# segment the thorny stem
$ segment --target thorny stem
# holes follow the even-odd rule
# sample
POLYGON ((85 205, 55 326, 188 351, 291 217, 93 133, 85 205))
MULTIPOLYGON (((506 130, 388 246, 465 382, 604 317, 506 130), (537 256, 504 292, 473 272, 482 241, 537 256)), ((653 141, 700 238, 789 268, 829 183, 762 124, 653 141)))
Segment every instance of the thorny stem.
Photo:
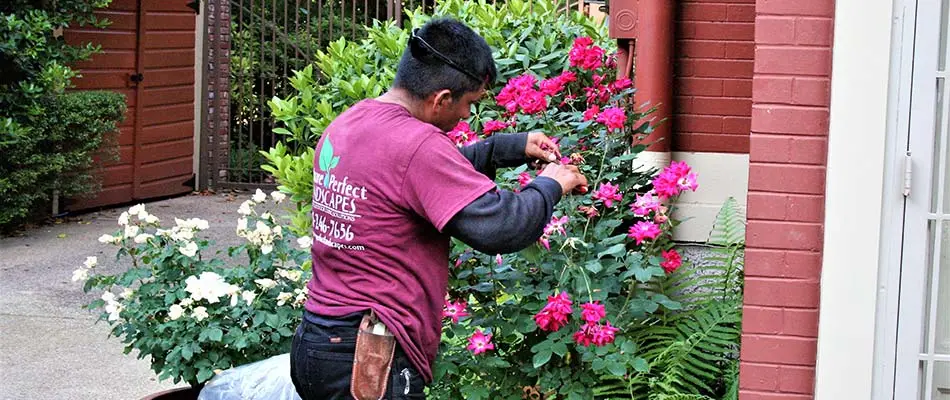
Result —
MULTIPOLYGON (((607 140, 607 136, 605 133, 604 138, 604 146, 605 148, 601 160, 597 178, 596 177, 595 183, 599 183, 604 171, 604 166, 606 159, 607 153, 609 152, 610 144, 609 140, 607 140)), ((584 241, 587 242, 587 237, 588 229, 590 224, 591 218, 588 218, 585 227, 583 235, 584 241)))

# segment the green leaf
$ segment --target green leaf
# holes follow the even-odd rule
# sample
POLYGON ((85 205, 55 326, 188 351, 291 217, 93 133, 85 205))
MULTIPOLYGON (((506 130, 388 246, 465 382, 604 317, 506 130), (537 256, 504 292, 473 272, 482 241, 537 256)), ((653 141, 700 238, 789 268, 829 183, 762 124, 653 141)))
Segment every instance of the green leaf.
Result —
POLYGON ((544 365, 551 359, 552 353, 550 350, 544 350, 534 355, 533 360, 533 364, 534 368, 539 368, 544 365))
POLYGON ((209 379, 213 376, 213 370, 209 369, 201 369, 197 374, 197 379, 199 382, 203 382, 209 379))
POLYGON ((635 358, 632 364, 634 369, 639 372, 643 373, 644 372, 648 372, 649 370, 649 365, 646 359, 640 357, 636 357, 638 358, 635 358))
POLYGON ((192 349, 190 345, 184 345, 181 350, 181 353, 182 357, 186 360, 191 360, 193 355, 193 353, 192 349))
POLYGON ((608 255, 617 256, 625 251, 625 244, 621 243, 620 244, 616 244, 605 250, 599 253, 597 257, 599 259, 604 257, 608 255))
POLYGON ((606 363, 604 359, 601 358, 597 358, 593 360, 592 365, 592 369, 596 372, 598 372, 602 370, 606 367, 606 363))
POLYGON ((568 349, 565 343, 561 342, 556 342, 551 348, 552 351, 559 356, 563 357, 566 353, 567 353, 568 349))
POLYGON ((220 342, 222 338, 223 334, 224 333, 220 330, 222 329, 214 328, 209 328, 207 329, 208 333, 207 336, 211 341, 220 342))
POLYGON ((624 363, 616 361, 607 361, 607 368, 610 373, 616 376, 621 377, 626 374, 626 366, 624 363))
POLYGON ((597 260, 590 260, 585 264, 585 268, 592 273, 596 273, 595 274, 599 272, 603 269, 603 265, 597 260))

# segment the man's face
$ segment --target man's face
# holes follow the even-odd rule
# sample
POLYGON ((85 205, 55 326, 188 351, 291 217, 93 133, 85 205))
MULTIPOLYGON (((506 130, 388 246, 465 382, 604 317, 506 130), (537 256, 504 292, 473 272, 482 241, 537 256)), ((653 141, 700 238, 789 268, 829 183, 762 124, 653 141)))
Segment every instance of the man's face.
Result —
POLYGON ((470 117, 472 106, 477 103, 483 98, 485 91, 481 89, 474 92, 468 92, 464 94, 457 100, 453 99, 450 91, 444 90, 436 93, 429 107, 431 111, 428 122, 447 132, 451 130, 462 120, 470 117))

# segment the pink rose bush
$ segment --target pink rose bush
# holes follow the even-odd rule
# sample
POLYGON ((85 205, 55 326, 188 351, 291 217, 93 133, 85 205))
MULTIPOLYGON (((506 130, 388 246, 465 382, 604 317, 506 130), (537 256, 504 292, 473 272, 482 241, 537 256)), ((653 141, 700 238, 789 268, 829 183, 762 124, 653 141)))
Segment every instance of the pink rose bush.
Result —
MULTIPOLYGON (((443 388, 456 398, 503 398, 516 396, 523 387, 537 385, 543 390, 592 398, 590 388, 575 384, 589 378, 592 383, 605 376, 622 377, 647 367, 629 333, 655 314, 679 308, 679 304, 662 294, 662 283, 685 263, 672 241, 673 211, 679 196, 699 189, 699 174, 686 163, 677 161, 653 170, 635 168, 634 159, 650 144, 646 139, 652 127, 632 105, 633 84, 629 78, 617 78, 613 57, 600 42, 584 35, 572 41, 564 69, 544 76, 529 70, 513 74, 495 89, 493 100, 448 134, 460 146, 492 135, 539 130, 556 140, 562 155, 560 163, 577 165, 589 180, 590 193, 564 196, 535 246, 513 255, 480 254, 454 241, 450 275, 449 298, 445 304, 442 348, 436 364, 436 380, 456 382, 443 388), (500 379, 480 378, 496 370, 500 379)), ((499 172, 498 186, 518 192, 538 175, 541 166, 524 166, 499 172)))

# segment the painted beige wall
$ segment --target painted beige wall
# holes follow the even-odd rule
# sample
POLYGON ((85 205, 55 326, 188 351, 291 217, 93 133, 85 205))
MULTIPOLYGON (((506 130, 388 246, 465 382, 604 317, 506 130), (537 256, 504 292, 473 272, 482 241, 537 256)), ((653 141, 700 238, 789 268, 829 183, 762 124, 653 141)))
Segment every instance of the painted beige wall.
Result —
POLYGON ((697 174, 699 185, 697 192, 687 192, 680 197, 674 217, 681 220, 688 217, 674 232, 674 239, 678 241, 691 242, 706 242, 719 209, 729 197, 736 198, 744 214, 747 202, 749 167, 749 154, 739 154, 686 152, 672 152, 672 160, 687 162, 697 174))

